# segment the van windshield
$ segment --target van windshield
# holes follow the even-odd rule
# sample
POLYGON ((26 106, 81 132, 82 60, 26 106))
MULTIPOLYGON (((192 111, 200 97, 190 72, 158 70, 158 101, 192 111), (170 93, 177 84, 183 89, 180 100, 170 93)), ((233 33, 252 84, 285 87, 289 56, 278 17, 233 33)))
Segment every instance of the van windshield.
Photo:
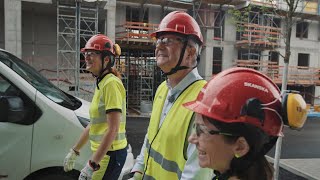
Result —
POLYGON ((33 68, 32 67, 13 55, 7 52, 1 51, 0 52, 0 61, 6 65, 14 71, 44 95, 56 103, 61 105, 67 108, 74 110, 78 109, 81 105, 81 101, 74 97, 64 92, 58 88, 49 81, 33 68))

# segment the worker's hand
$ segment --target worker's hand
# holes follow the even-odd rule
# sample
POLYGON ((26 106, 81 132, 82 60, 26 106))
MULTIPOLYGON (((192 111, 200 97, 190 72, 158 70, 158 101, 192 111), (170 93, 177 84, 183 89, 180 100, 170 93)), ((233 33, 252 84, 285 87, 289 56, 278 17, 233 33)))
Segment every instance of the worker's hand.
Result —
POLYGON ((94 170, 89 164, 88 162, 85 167, 81 170, 81 173, 78 179, 79 180, 91 180, 92 178, 92 177, 94 170))
POLYGON ((135 172, 133 178, 133 180, 142 180, 142 173, 138 172, 135 172))
POLYGON ((63 166, 64 164, 64 171, 66 172, 70 171, 74 168, 76 157, 80 154, 71 148, 69 152, 65 158, 64 161, 63 166))

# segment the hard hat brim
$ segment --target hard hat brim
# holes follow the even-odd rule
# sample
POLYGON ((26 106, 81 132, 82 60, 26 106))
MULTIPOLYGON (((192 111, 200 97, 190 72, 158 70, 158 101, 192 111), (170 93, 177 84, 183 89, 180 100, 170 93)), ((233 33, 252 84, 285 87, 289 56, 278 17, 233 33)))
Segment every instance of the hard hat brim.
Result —
MULTIPOLYGON (((239 122, 252 124, 256 124, 257 121, 252 118, 248 117, 244 118, 235 119, 221 120, 224 118, 215 117, 211 116, 214 114, 212 114, 208 111, 208 107, 199 101, 195 100, 183 104, 184 107, 194 112, 202 115, 215 120, 226 123, 239 123, 239 122)), ((283 135, 282 128, 278 130, 278 132, 270 134, 270 135, 275 136, 281 137, 285 136, 283 135)))

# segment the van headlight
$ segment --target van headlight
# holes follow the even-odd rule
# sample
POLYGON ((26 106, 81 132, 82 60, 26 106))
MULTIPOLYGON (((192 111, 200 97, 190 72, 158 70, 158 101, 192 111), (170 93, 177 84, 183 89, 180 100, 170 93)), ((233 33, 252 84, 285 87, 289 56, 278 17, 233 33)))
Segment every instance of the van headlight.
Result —
POLYGON ((85 127, 89 124, 90 120, 86 118, 79 116, 77 116, 78 119, 84 128, 87 128, 85 127))

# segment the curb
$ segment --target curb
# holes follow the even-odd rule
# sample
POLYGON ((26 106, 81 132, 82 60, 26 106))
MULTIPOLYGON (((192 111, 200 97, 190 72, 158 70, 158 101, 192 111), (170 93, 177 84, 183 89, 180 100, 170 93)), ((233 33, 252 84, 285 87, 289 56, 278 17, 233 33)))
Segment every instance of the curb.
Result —
MULTIPOLYGON (((286 161, 290 161, 291 160, 281 159, 280 160, 280 167, 290 172, 307 179, 310 180, 319 180, 319 178, 315 177, 316 176, 309 174, 311 173, 303 172, 302 170, 287 163, 286 162, 286 161)), ((267 160, 271 163, 274 163, 274 158, 272 158, 268 156, 266 156, 267 160)), ((303 161, 302 159, 301 161, 303 161)))

